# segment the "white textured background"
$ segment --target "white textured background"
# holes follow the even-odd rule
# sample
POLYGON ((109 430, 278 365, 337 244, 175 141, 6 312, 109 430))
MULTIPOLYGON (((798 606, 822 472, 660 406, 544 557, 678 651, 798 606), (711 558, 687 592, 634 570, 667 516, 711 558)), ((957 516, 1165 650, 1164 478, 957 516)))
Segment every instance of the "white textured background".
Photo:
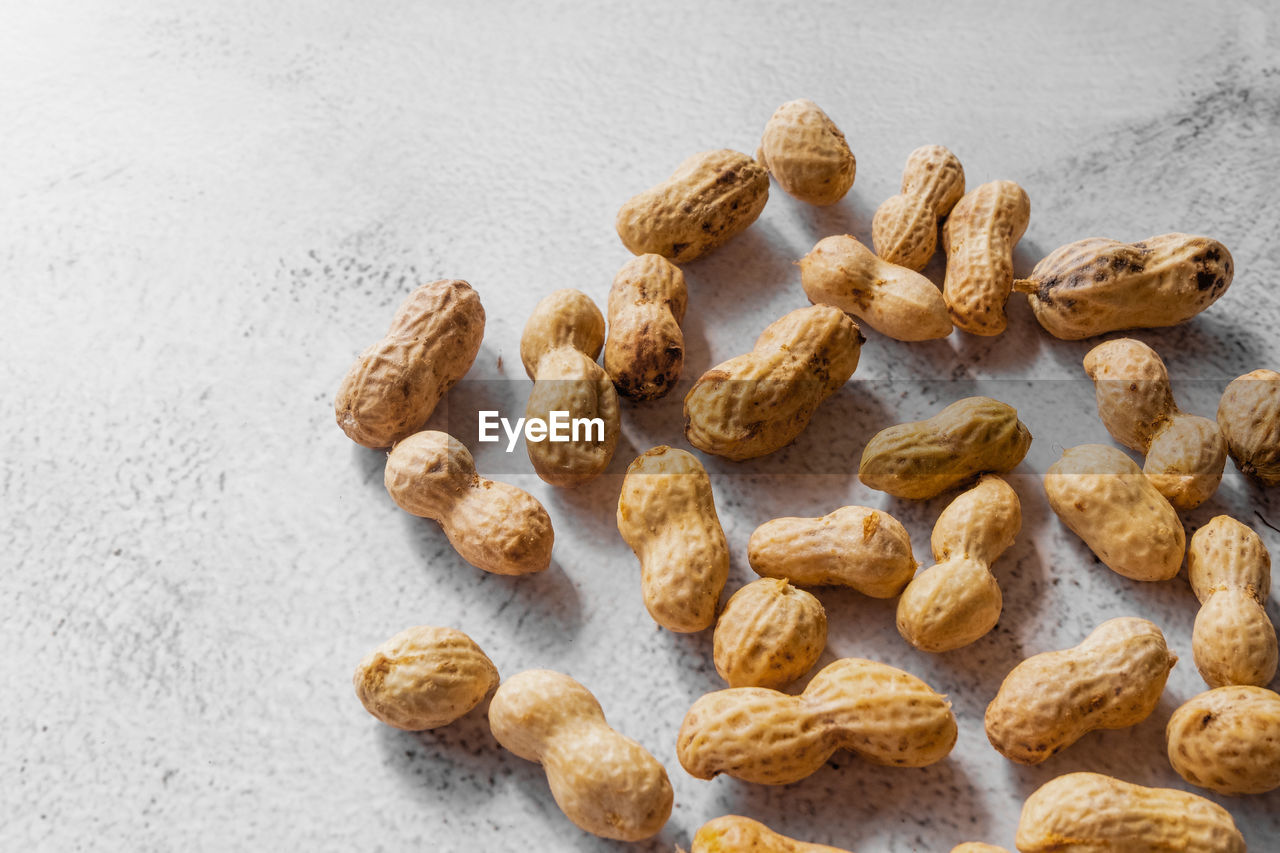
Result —
MULTIPOLYGON (((859 373, 791 449, 746 465, 707 460, 734 559, 730 589, 751 578, 744 547, 754 526, 778 514, 818 515, 846 502, 888 507, 910 527, 920 559, 943 499, 910 505, 864 489, 851 474, 867 436, 981 388, 1019 406, 1037 441, 1014 482, 1024 501, 1025 533, 997 567, 1007 605, 996 632, 944 657, 911 650, 893 629, 893 603, 824 590, 833 629, 826 657, 866 655, 907 668, 953 697, 962 732, 952 758, 927 769, 882 769, 843 754, 805 782, 779 789, 689 778, 674 757, 675 730, 693 699, 720 684, 710 663, 710 634, 677 637, 655 627, 640 603, 637 566, 612 524, 620 472, 635 454, 659 442, 681 443, 678 397, 627 412, 614 473, 572 494, 542 486, 521 456, 479 455, 545 501, 558 529, 554 568, 523 580, 488 576, 459 561, 436 525, 399 512, 381 488, 382 455, 354 447, 332 422, 332 393, 355 353, 376 338, 413 284, 444 276, 470 279, 488 309, 487 337, 470 379, 519 378, 519 331, 536 300, 555 287, 580 287, 603 305, 613 273, 628 257, 611 228, 618 205, 694 151, 725 146, 753 152, 765 120, 781 101, 811 96, 845 129, 858 159, 858 182, 842 204, 818 211, 775 191, 759 223, 728 246, 689 266, 688 376, 745 349, 769 320, 805 303, 792 262, 822 236, 848 230, 866 239, 874 206, 895 191, 905 154, 921 143, 945 143, 963 159, 970 185, 1010 177, 1027 188, 1034 212, 1017 255, 1019 273, 1058 244, 1093 235, 1133 240, 1176 229, 1218 237, 1234 252, 1238 273, 1224 300, 1186 327, 1138 334, 1164 355, 1187 409, 1211 415, 1225 381, 1258 366, 1279 367, 1280 38, 1275 7, 1263 1, 1228 3, 639 4, 487 3, 481 12, 428 2, 56 2, 4 3, 0 33, 0 414, 4 527, 0 540, 0 849, 610 850, 620 846, 581 834, 556 809, 540 769, 498 748, 480 710, 436 734, 397 733, 369 717, 352 694, 350 672, 365 650, 412 623, 450 624, 471 633, 507 675, 541 665, 570 673, 596 692, 613 724, 649 747, 671 771, 677 808, 651 850, 687 843, 699 824, 726 811, 749 814, 795 836, 859 850, 940 851, 975 838, 1011 846, 1021 799, 1051 776, 1082 768, 1185 789, 1163 755, 1163 725, 1176 705, 1203 689, 1189 655, 1196 603, 1185 580, 1141 586, 1108 572, 1047 511, 1038 477, 1067 444, 1106 440, 1086 384, 1037 381, 1080 377, 1085 344, 1058 343, 1039 330, 1020 296, 1003 337, 902 345, 869 332, 859 373), (1157 713, 1133 730, 1094 734, 1037 769, 1013 766, 987 746, 980 717, 1002 676, 1026 654, 1075 644, 1099 620, 1127 613, 1154 618, 1182 657, 1157 713)), ((1185 518, 1192 527, 1223 511, 1250 522, 1279 553, 1280 492, 1263 493, 1230 469, 1217 497, 1185 518)), ((1280 792, 1224 799, 1256 851, 1280 850, 1280 792)), ((431 424, 463 429, 494 383, 461 387, 431 424)))

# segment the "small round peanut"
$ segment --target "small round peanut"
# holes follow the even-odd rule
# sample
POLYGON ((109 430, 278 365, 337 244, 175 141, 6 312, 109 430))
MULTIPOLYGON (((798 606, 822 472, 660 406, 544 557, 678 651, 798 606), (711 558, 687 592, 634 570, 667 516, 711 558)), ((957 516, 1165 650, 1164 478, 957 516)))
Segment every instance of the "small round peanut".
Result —
POLYGON ((897 629, 912 646, 932 653, 952 650, 969 644, 988 633, 997 623, 1002 607, 1002 594, 989 566, 1010 547, 1021 528, 1021 504, 1015 491, 1000 477, 986 474, 977 485, 959 496, 941 512, 932 534, 932 551, 937 564, 917 575, 904 590, 897 607, 897 629))
POLYGON ((1002 333, 1008 325, 1005 307, 1014 286, 1013 251, 1029 223, 1030 202, 1026 193, 1018 184, 1011 181, 993 181, 982 185, 967 193, 954 207, 943 228, 943 243, 947 258, 943 294, 954 325, 974 335, 993 336, 1002 333))
POLYGON ((1035 655, 1020 663, 1006 676, 985 714, 985 729, 994 748, 1011 760, 1028 765, 1039 764, 1093 730, 1126 728, 1142 721, 1154 711, 1177 656, 1170 651, 1159 628, 1147 620, 1132 616, 1106 620, 1075 648, 1035 655))
POLYGON ((762 823, 742 816, 726 815, 709 821, 698 830, 693 840, 691 853, 850 853, 839 848, 796 840, 775 832, 762 823))
POLYGON ((763 524, 752 533, 748 546, 748 561, 754 571, 764 577, 781 578, 803 586, 846 585, 872 598, 890 598, 899 595, 917 569, 909 534, 899 521, 883 511, 859 506, 846 506, 819 518, 777 518, 763 524))
POLYGON ((836 661, 821 669, 798 697, 758 687, 730 688, 707 694, 696 701, 684 718, 677 740, 677 755, 683 767, 694 777, 708 780, 722 773, 749 782, 774 785, 790 784, 815 773, 838 748, 853 751, 871 763, 914 768, 935 763, 949 754, 957 738, 957 723, 946 698, 912 675, 878 662, 849 658, 836 661))
POLYGON ((763 578, 741 588, 730 597, 716 624, 713 646, 716 670, 731 687, 751 687, 781 688, 806 674, 818 660, 825 646, 827 630, 826 613, 818 599, 809 593, 791 586, 786 580, 763 578))
POLYGON ((1192 536, 1188 552, 1187 569, 1191 586, 1202 606, 1196 618, 1192 637, 1193 655, 1198 671, 1210 687, 1229 685, 1267 685, 1274 678, 1280 658, 1276 631, 1265 609, 1270 587, 1270 556, 1260 537, 1247 526, 1228 516, 1216 516, 1192 536))
POLYGON ((1280 486, 1280 373, 1271 370, 1259 369, 1237 378, 1228 385, 1221 398, 1217 414, 1217 421, 1228 446, 1231 457, 1241 472, 1265 486, 1280 486))
POLYGON ((1147 456, 1143 471, 1160 493, 1177 509, 1192 509, 1206 501, 1216 490, 1221 480, 1227 455, 1227 446, 1214 420, 1182 413, 1175 404, 1167 370, 1159 355, 1147 345, 1132 339, 1114 339, 1094 347, 1083 359, 1084 370, 1094 383, 1099 416, 1114 439, 1147 456))
POLYGON ((951 151, 940 145, 928 145, 915 149, 906 160, 900 194, 885 200, 876 210, 872 224, 873 244, 877 255, 889 262, 918 272, 925 267, 936 250, 939 221, 948 215, 964 194, 965 184, 964 170, 959 160, 951 151))
POLYGON ((398 443, 388 455, 383 483, 396 504, 412 514, 438 521, 458 554, 475 567, 498 574, 516 575, 543 571, 550 563, 554 534, 549 516, 541 504, 527 492, 508 484, 480 478, 471 454, 459 441, 440 431, 422 431, 398 443))
POLYGON ((552 485, 569 487, 583 484, 604 472, 612 458, 620 430, 620 411, 616 391, 608 374, 595 360, 604 344, 605 320, 591 298, 577 290, 564 289, 553 292, 538 303, 526 324, 521 341, 521 356, 527 375, 535 381, 526 408, 526 418, 550 421, 552 412, 568 412, 569 419, 600 419, 603 430, 589 429, 571 441, 528 441, 525 446, 537 475, 552 485))
POLYGON ((1194 697, 1176 710, 1169 720, 1166 731, 1169 759, 1174 769, 1188 782, 1227 795, 1256 794, 1280 788, 1280 694, 1257 686, 1227 686, 1213 689, 1194 697))
POLYGON ((776 110, 766 125, 757 158, 789 194, 802 201, 816 205, 830 205, 840 200, 855 182, 856 162, 843 133, 817 104, 806 98, 785 103, 776 110))
POLYGON ((437 728, 453 722, 475 707, 499 681, 498 672, 490 660, 473 640, 461 631, 444 627, 418 626, 401 632, 375 648, 358 665, 353 680, 357 695, 369 713, 386 724, 405 730, 417 731, 437 728))
POLYGON ((632 400, 645 401, 657 399, 665 395, 679 378, 683 366, 684 344, 681 326, 687 303, 687 290, 683 275, 677 267, 658 254, 645 254, 628 261, 615 276, 608 298, 608 335, 604 349, 604 366, 619 393, 632 400))
POLYGON ((1200 796, 1174 789, 1148 788, 1096 773, 1079 772, 1062 775, 1041 786, 1024 802, 1015 841, 1019 853, 1077 853, 1109 851, 1116 853, 1154 853, 1171 850, 1180 853, 1246 853, 1246 843, 1227 810, 1200 796))
POLYGON ((608 725, 599 702, 583 685, 566 675, 547 670, 529 670, 502 682, 489 705, 490 728, 497 742, 517 756, 543 765, 555 801, 565 815, 581 829, 602 837, 627 841, 641 840, 657 834, 665 824, 673 806, 673 791, 665 768, 641 744, 618 733, 608 725))

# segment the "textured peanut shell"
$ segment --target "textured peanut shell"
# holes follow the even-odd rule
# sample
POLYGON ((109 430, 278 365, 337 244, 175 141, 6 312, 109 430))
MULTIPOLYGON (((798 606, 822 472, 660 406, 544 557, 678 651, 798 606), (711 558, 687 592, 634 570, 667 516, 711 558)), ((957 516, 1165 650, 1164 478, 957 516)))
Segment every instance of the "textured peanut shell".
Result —
POLYGON ((912 675, 887 665, 848 657, 825 666, 798 697, 763 688, 731 688, 707 694, 696 701, 685 717, 678 736, 676 752, 683 767, 694 777, 708 780, 722 773, 752 783, 779 785, 799 781, 817 771, 838 748, 848 750, 875 764, 908 767, 924 766, 942 760, 951 750, 957 738, 956 722, 946 698, 912 675))
POLYGON ((384 448, 422 428, 447 390, 466 374, 480 349, 486 317, 478 295, 465 280, 439 280, 417 287, 397 310, 386 336, 361 354, 345 376, 335 397, 335 413, 338 424, 353 441, 370 448, 384 448))
POLYGON ((1161 630, 1147 619, 1122 617, 1105 621, 1075 648, 1035 655, 1023 661, 1007 675, 985 714, 986 733, 995 749, 1013 761, 1030 765, 1039 764, 1093 730, 1127 728, 1144 720, 1154 711, 1177 657, 1168 648, 1161 630))
POLYGON ((943 228, 943 243, 947 258, 943 294, 952 320, 957 327, 974 335, 993 336, 1002 333, 1007 325, 1005 307, 1013 287, 1013 250, 1029 223, 1030 203, 1026 192, 1013 181, 994 181, 983 184, 965 195, 954 207, 943 228))
POLYGON ((549 516, 540 503, 528 493, 512 485, 481 478, 476 471, 473 456, 460 442, 443 432, 422 431, 398 443, 388 455, 383 482, 394 501, 409 513, 438 521, 458 554, 475 567, 498 574, 516 575, 542 571, 549 566, 554 535, 549 516))
POLYGON ((790 443, 805 429, 818 405, 842 386, 856 369, 863 338, 856 323, 841 311, 830 306, 816 305, 790 312, 764 329, 750 353, 735 357, 705 372, 689 391, 684 400, 685 433, 692 446, 736 461, 766 455, 790 443))
POLYGON ((1191 509, 1201 504, 1215 492, 1222 477, 1228 450, 1216 422, 1181 412, 1175 404, 1166 367, 1158 354, 1144 343, 1128 338, 1107 341, 1093 348, 1084 358, 1084 370, 1094 382, 1099 415, 1111 435, 1123 444, 1146 455, 1143 471, 1160 493, 1177 509, 1191 509))
POLYGON ((987 474, 971 489, 963 493, 943 510, 933 530, 931 551, 937 563, 912 579, 899 599, 896 620, 899 633, 914 647, 931 652, 949 651, 967 645, 988 633, 997 623, 1002 607, 1002 594, 989 566, 1012 545, 1021 528, 1021 506, 1017 495, 1003 479, 987 474))
POLYGON ((760 822, 742 816, 726 815, 709 821, 698 830, 693 839, 691 853, 849 853, 842 849, 824 845, 799 841, 779 834, 760 822))
POLYGON ((1020 853, 1199 853, 1246 853, 1246 844, 1226 809, 1202 797, 1175 789, 1148 788, 1096 773, 1078 772, 1057 777, 1036 790, 1023 804, 1015 844, 1020 853))
POLYGON ((1231 457, 1241 472, 1266 486, 1280 485, 1280 373, 1271 370, 1259 369, 1239 377, 1228 385, 1220 401, 1217 416, 1219 426, 1227 443, 1231 457))
POLYGON ((1178 708, 1171 717, 1166 729, 1169 760, 1174 769, 1189 783, 1229 795, 1256 794, 1280 788, 1280 694, 1255 686, 1224 686, 1199 694, 1178 708))
POLYGON ((727 149, 699 153, 687 158, 667 180, 629 199, 621 208, 616 219, 616 230, 626 248, 636 255, 651 253, 660 255, 678 264, 687 262, 724 243, 748 227, 759 216, 768 199, 769 179, 767 170, 745 154, 727 149))
POLYGON ((936 250, 938 222, 948 214, 964 194, 965 180, 963 168, 957 157, 942 145, 928 145, 915 149, 906 160, 900 194, 887 198, 877 209, 872 220, 872 238, 876 254, 890 263, 918 271, 925 267, 936 250))
POLYGON ((398 633, 365 656, 357 667, 353 680, 356 693, 367 710, 382 722, 397 728, 414 731, 432 729, 452 723, 476 706, 499 681, 498 672, 491 661, 473 640, 461 631, 446 627, 418 626, 398 633))
POLYGON ((550 420, 552 411, 568 412, 568 418, 600 418, 604 423, 603 439, 599 439, 591 432, 575 441, 555 442, 548 440, 526 442, 527 453, 538 476, 552 485, 570 487, 587 482, 602 474, 613 457, 620 431, 620 413, 616 390, 608 374, 595 360, 604 343, 604 318, 590 298, 577 290, 563 289, 550 294, 539 302, 526 324, 521 341, 521 358, 533 384, 524 417, 550 420))
POLYGON ((809 593, 791 586, 786 580, 763 578, 746 585, 731 596, 716 623, 713 646, 716 671, 732 687, 762 687, 779 689, 801 677, 813 667, 825 647, 827 631, 826 613, 818 599, 809 593))
POLYGON ((988 397, 968 397, 951 404, 929 419, 892 426, 877 433, 865 447, 859 468, 859 479, 867 486, 901 498, 922 499, 933 497, 982 473, 1010 471, 1024 458, 1033 438, 1013 407, 988 397))
POLYGON ((850 587, 873 598, 890 598, 899 594, 910 580, 917 567, 911 548, 910 536, 901 523, 883 511, 859 506, 845 506, 819 518, 783 517, 766 522, 754 531, 748 543, 748 561, 754 571, 763 577, 782 578, 804 586, 838 585, 850 587))
POLYGON ((1270 588, 1270 556, 1260 537, 1247 526, 1228 516, 1216 516, 1192 536, 1187 557, 1188 575, 1192 588, 1202 605, 1195 621, 1192 639, 1193 655, 1198 671, 1210 687, 1229 685, 1268 685, 1275 676, 1279 658, 1276 631, 1265 610, 1270 588))
POLYGON ((657 399, 665 395, 679 378, 683 366, 684 344, 681 326, 687 306, 687 290, 683 275, 678 268, 659 255, 645 254, 628 261, 615 276, 608 299, 608 335, 604 349, 604 366, 619 393, 632 400, 645 401, 657 399))
POLYGON ((497 742, 517 756, 543 765, 556 804, 576 826, 601 837, 627 841, 643 840, 660 832, 672 810, 673 792, 665 768, 642 745, 609 727, 599 702, 583 685, 566 675, 546 670, 527 670, 503 682, 495 693, 488 710, 491 730, 497 742))
POLYGON ((1118 574, 1139 581, 1162 581, 1174 577, 1180 569, 1186 542, 1184 529, 1174 509, 1136 465, 1123 451, 1103 445, 1089 444, 1067 449, 1060 460, 1049 468, 1043 480, 1050 506, 1066 526, 1082 539, 1100 560, 1118 574))
POLYGON ((901 341, 919 341, 945 337, 951 333, 952 325, 942 294, 931 281, 919 273, 880 259, 855 238, 848 235, 835 235, 819 241, 810 252, 799 261, 803 289, 812 303, 830 305, 855 316, 880 333, 901 341))
POLYGON ((728 576, 729 560, 727 544, 716 512, 710 480, 700 462, 686 451, 659 445, 640 456, 627 469, 617 507, 617 529, 641 562, 643 599, 650 614, 659 625, 676 632, 696 632, 713 625, 717 602, 728 576))
POLYGON ((799 200, 816 205, 830 205, 840 200, 855 182, 856 162, 843 133, 817 104, 807 98, 784 103, 774 113, 766 125, 757 158, 787 192, 799 200))
POLYGON ((1224 245, 1209 238, 1174 233, 1131 244, 1103 238, 1090 238, 1060 247, 1035 265, 1030 278, 1014 281, 1014 289, 1028 294, 1029 302, 1038 321, 1053 336, 1067 340, 1078 340, 1118 330, 1172 326, 1188 320, 1216 301, 1230 285, 1233 274, 1233 259, 1224 245))

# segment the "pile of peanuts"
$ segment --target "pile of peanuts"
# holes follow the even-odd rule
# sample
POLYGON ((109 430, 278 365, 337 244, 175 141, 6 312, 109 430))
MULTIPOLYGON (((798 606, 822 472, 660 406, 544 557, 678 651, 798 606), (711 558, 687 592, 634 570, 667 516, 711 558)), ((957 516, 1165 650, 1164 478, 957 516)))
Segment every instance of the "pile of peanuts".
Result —
MULTIPOLYGON (((735 591, 717 615, 730 557, 708 473, 693 453, 663 445, 646 451, 628 467, 617 504, 617 530, 639 559, 643 602, 656 624, 676 633, 714 629, 714 667, 729 686, 693 701, 678 732, 677 756, 689 775, 780 786, 810 776, 841 748, 877 764, 917 768, 942 760, 957 742, 957 723, 947 698, 913 675, 877 661, 844 657, 819 670, 798 695, 780 690, 810 672, 826 645, 827 613, 805 586, 844 585, 876 599, 898 597, 897 627, 905 642, 930 653, 958 649, 989 633, 1000 618, 1003 594, 992 569, 1021 533, 1020 497, 1001 476, 1023 461, 1033 438, 1012 407, 989 397, 968 397, 922 421, 883 428, 865 446, 857 476, 867 487, 914 501, 961 489, 937 519, 930 544, 935 564, 919 572, 905 526, 882 510, 846 505, 820 518, 776 518, 751 534, 747 560, 760 579, 735 591)), ((884 201, 874 215, 872 249, 847 234, 823 238, 799 261, 801 284, 810 303, 765 327, 751 350, 704 372, 684 398, 685 437, 693 448, 735 461, 771 454, 796 439, 816 411, 856 370, 865 326, 902 341, 1003 333, 1010 294, 1025 293, 1040 325, 1066 341, 1184 322, 1213 304, 1232 282, 1232 256, 1220 242, 1173 233, 1130 244, 1092 237, 1060 247, 1015 281, 1012 254, 1030 219, 1029 196, 1013 181, 996 180, 967 191, 959 158, 942 146, 928 145, 907 157, 900 193, 884 201), (947 266, 941 290, 920 272, 937 251, 940 233, 947 266)), ((1202 505, 1220 485, 1227 457, 1262 486, 1280 485, 1280 372, 1258 369, 1228 384, 1214 420, 1179 410, 1161 356, 1140 341, 1118 337, 1098 344, 1084 358, 1103 425, 1115 440, 1146 457, 1142 469, 1118 448, 1094 444, 1068 448, 1043 478, 1049 506, 1107 567, 1133 581, 1167 582, 1184 564, 1200 606, 1192 637, 1195 664, 1210 689, 1180 706, 1167 724, 1168 761, 1187 782, 1227 795, 1252 794, 1280 788, 1280 695, 1265 688, 1277 670, 1277 636, 1266 612, 1271 560, 1258 534, 1236 519, 1219 515, 1188 538, 1177 512, 1202 505)), ((617 234, 635 257, 616 274, 604 314, 579 290, 556 290, 538 304, 524 330, 519 353, 532 383, 526 416, 562 411, 605 422, 604 434, 565 443, 527 442, 532 468, 548 484, 571 488, 601 475, 612 460, 620 429, 619 397, 648 402, 666 396, 682 374, 687 290, 679 267, 735 237, 761 215, 773 179, 793 197, 818 206, 836 203, 854 183, 855 161, 843 134, 817 104, 802 99, 782 105, 768 121, 756 158, 729 149, 695 154, 662 182, 626 201, 617 215, 617 234)), ((397 633, 359 662, 354 688, 369 713, 393 727, 420 731, 450 724, 492 694, 487 717, 498 744, 542 765, 557 804, 578 828, 610 839, 641 840, 659 833, 672 811, 673 792, 666 770, 642 745, 612 729, 593 693, 565 673, 533 669, 502 680, 490 658, 459 629, 421 626, 397 633)), ((409 513, 438 521, 459 556, 480 569, 510 576, 541 572, 550 564, 554 533, 548 511, 525 490, 481 477, 466 446, 445 432, 419 431, 447 390, 467 373, 480 347, 485 318, 478 294, 463 280, 422 284, 399 309, 385 337, 361 353, 336 394, 337 422, 354 442, 389 449, 384 482, 393 500, 409 513)), ((1013 762, 1039 764, 1093 730, 1131 727, 1153 714, 1176 659, 1157 625, 1137 616, 1105 620, 1073 648, 1033 655, 1010 671, 985 712, 990 745, 1013 762)), ((1018 851, 1244 851, 1245 842, 1225 808, 1186 791, 1143 787, 1093 772, 1053 778, 1025 800, 1017 832, 1018 851)), ((748 817, 729 815, 706 822, 692 840, 695 851, 839 851, 783 837, 748 817)), ((970 841, 952 853, 1002 850, 970 841)))

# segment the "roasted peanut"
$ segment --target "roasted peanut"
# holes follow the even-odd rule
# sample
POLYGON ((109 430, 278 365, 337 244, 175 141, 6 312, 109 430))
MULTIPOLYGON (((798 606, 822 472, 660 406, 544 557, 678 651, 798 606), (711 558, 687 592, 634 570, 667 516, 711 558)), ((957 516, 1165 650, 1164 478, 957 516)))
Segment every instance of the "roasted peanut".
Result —
POLYGON ((621 208, 616 219, 616 229, 625 247, 636 255, 655 253, 677 263, 685 263, 724 243, 748 227, 760 214, 768 200, 769 178, 766 169, 746 155, 732 150, 717 150, 696 154, 685 160, 667 180, 629 199, 621 208))
POLYGON ((855 371, 863 338, 857 325, 838 308, 817 305, 790 312, 764 329, 751 352, 726 361, 702 374, 684 400, 685 433, 692 446, 736 461, 768 454, 792 442, 805 428, 819 404, 841 387, 855 371))
POLYGON ((1246 843, 1226 810, 1205 798, 1175 789, 1148 788, 1096 773, 1080 772, 1062 775, 1041 786, 1023 804, 1015 842, 1020 853, 1162 853, 1167 850, 1182 853, 1246 853, 1246 843))
POLYGON ((776 110, 766 125, 757 159, 773 176, 785 191, 801 201, 816 205, 830 205, 840 200, 855 182, 856 162, 843 133, 817 104, 810 100, 802 99, 785 103, 776 110))
POLYGON ((1178 659, 1168 648, 1160 628, 1147 620, 1130 616, 1103 621, 1086 639, 1074 648, 1035 655, 1018 664, 1006 677, 986 711, 985 726, 988 739, 997 751, 1014 761, 1030 765, 1039 764, 1093 730, 1128 728, 1147 718, 1156 708, 1169 673, 1178 659))
POLYGON ((978 842, 965 842, 953 848, 949 853, 1008 853, 1007 849, 999 846, 978 842))
POLYGON ((365 350, 347 373, 335 397, 335 413, 338 424, 353 441, 370 448, 384 448, 422 428, 447 390, 466 374, 480 349, 485 323, 485 314, 479 298, 468 283, 458 280, 437 280, 419 287, 399 306, 385 337, 365 350))
POLYGON ((536 472, 544 481, 557 486, 577 486, 602 474, 613 457, 620 429, 620 414, 617 394, 609 375, 595 360, 601 349, 605 335, 604 318, 589 297, 579 291, 564 288, 549 295, 539 302, 526 324, 521 341, 521 356, 526 372, 535 381, 526 408, 526 418, 551 422, 552 412, 567 412, 570 421, 598 419, 602 428, 589 426, 569 441, 527 441, 527 452, 536 472))
POLYGON ((1280 485, 1280 373, 1271 370, 1259 369, 1239 377, 1228 385, 1220 401, 1216 419, 1228 446, 1231 457, 1241 472, 1266 486, 1280 485))
POLYGON ((1114 439, 1147 456, 1143 471, 1159 492, 1177 509, 1192 509, 1207 500, 1217 488, 1222 478, 1227 449, 1217 424, 1213 420, 1184 413, 1175 404, 1166 367, 1157 353, 1147 345, 1133 339, 1114 339, 1094 347, 1084 358, 1084 370, 1094 382, 1100 418, 1114 439))
POLYGON ((1201 675, 1211 688, 1229 685, 1267 685, 1276 674, 1278 658, 1277 633, 1265 610, 1270 588, 1270 556, 1260 537, 1247 526, 1229 516, 1216 516, 1192 536, 1187 557, 1188 575, 1192 588, 1202 605, 1195 621, 1192 640, 1194 661, 1201 675))
POLYGON ((932 533, 932 551, 937 564, 916 576, 905 589, 897 607, 897 628, 904 639, 917 648, 934 653, 964 647, 988 633, 995 625, 1002 610, 1002 594, 989 566, 1012 545, 1021 528, 1021 506, 1017 495, 1005 481, 994 475, 985 475, 976 486, 957 497, 942 511, 932 533))
POLYGON ((412 514, 438 521, 450 542, 464 560, 483 570, 503 575, 516 575, 542 571, 549 565, 554 535, 549 515, 538 501, 518 487, 478 477, 472 455, 459 441, 440 431, 422 431, 398 443, 389 454, 384 475, 385 486, 396 504, 412 514))
POLYGON ((491 661, 469 636, 452 628, 421 626, 402 631, 377 647, 359 663, 353 679, 357 695, 369 713, 388 725, 413 731, 437 728, 453 722, 475 707, 499 681, 498 672, 491 661))
POLYGON ((616 275, 608 299, 608 335, 604 349, 604 366, 619 393, 633 400, 646 401, 663 397, 678 380, 683 366, 684 346, 681 325, 687 305, 687 291, 683 275, 678 268, 659 255, 646 254, 629 260, 616 275))
POLYGON ((1233 259, 1224 245, 1212 239, 1181 234, 1167 234, 1132 244, 1094 237, 1060 247, 1036 264, 1029 279, 1014 281, 1014 290, 1026 293, 1037 320, 1051 334, 1063 340, 1078 340, 1118 330, 1162 327, 1180 324, 1206 309, 1226 291, 1233 277, 1233 259))
POLYGON ((798 697, 757 687, 729 688, 704 695, 689 709, 678 735, 677 754, 683 767, 696 778, 710 779, 721 773, 749 782, 776 785, 793 783, 818 771, 836 749, 847 749, 876 764, 915 767, 936 763, 950 752, 957 738, 956 722, 946 698, 912 675, 892 667, 867 660, 849 658, 835 661, 821 670, 798 697))
POLYGON ((943 294, 954 325, 974 335, 994 336, 1002 333, 1007 325, 1005 307, 1013 287, 1013 249, 1025 231, 1029 220, 1030 202, 1026 192, 1015 182, 1005 180, 986 183, 967 193, 954 207, 943 228, 943 243, 947 258, 943 294))
POLYGON ((942 145, 928 145, 916 149, 909 155, 904 170, 900 194, 887 198, 877 209, 872 220, 872 234, 875 253, 887 261, 918 272, 925 267, 936 250, 938 224, 952 209, 965 193, 964 170, 958 158, 942 145))
POLYGON ((806 674, 817 661, 825 646, 827 630, 826 613, 818 599, 780 579, 763 578, 746 585, 731 596, 717 621, 714 636, 714 661, 717 672, 732 687, 762 687, 779 689, 806 674))
POLYGON ((1175 510, 1137 466, 1123 451, 1104 445, 1089 444, 1067 449, 1060 460, 1049 468, 1043 480, 1050 506, 1066 526, 1082 539, 1099 559, 1112 570, 1133 580, 1144 581, 1168 580, 1177 574, 1181 566, 1185 544, 1185 532, 1175 510))
POLYGON ((665 768, 642 745, 609 727, 599 702, 583 685, 566 675, 546 670, 527 670, 503 682, 495 693, 489 708, 489 723, 496 741, 517 756, 543 765, 555 801, 566 816, 581 829, 602 837, 627 841, 641 840, 657 834, 667 821, 673 805, 673 792, 665 768))
POLYGON ((1011 406, 987 397, 968 397, 951 404, 929 419, 893 426, 880 431, 866 444, 859 468, 859 479, 867 486, 901 498, 922 499, 933 497, 982 473, 1010 471, 1024 458, 1033 438, 1011 406))
POLYGON ((901 523, 884 511, 848 505, 819 518, 779 518, 766 522, 753 532, 748 545, 748 560, 753 570, 761 576, 786 579, 797 584, 809 586, 835 585, 851 587, 872 598, 890 598, 899 594, 910 580, 917 567, 908 533, 901 523))
POLYGON ((799 261, 803 289, 812 303, 831 305, 857 317, 882 334, 901 341, 918 341, 945 337, 951 333, 952 325, 942 294, 931 281, 919 273, 880 259, 855 238, 847 235, 826 237, 817 243, 811 252, 799 261))
POLYGON ((696 632, 713 625, 718 598, 728 577, 729 559, 727 544, 716 512, 710 480, 697 458, 685 451, 660 445, 639 456, 627 469, 618 503, 617 524, 620 534, 641 561, 642 593, 647 610, 659 625, 676 632, 696 632))
POLYGON ((1174 769, 1188 782, 1227 795, 1263 793, 1280 787, 1280 694, 1255 686, 1226 686, 1212 689, 1193 698, 1178 708, 1171 717, 1166 730, 1169 760, 1174 769))
POLYGON ((693 840, 691 853, 849 853, 841 849, 824 845, 799 841, 775 832, 760 822, 742 816, 726 815, 709 821, 698 830, 693 840))

